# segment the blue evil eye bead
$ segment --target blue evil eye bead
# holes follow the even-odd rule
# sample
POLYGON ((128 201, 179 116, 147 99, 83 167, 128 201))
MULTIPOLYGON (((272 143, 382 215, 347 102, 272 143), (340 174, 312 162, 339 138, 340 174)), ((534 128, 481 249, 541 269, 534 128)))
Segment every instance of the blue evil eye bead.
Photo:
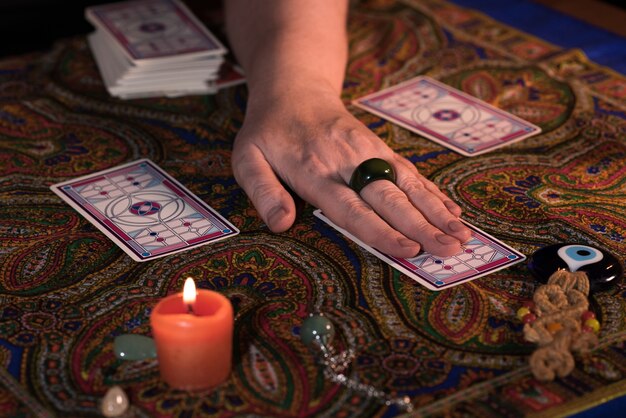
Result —
POLYGON ((584 244, 570 243, 561 243, 547 246, 539 249, 529 257, 528 268, 535 277, 545 284, 551 275, 559 269, 563 269, 574 272, 581 271, 586 273, 590 283, 591 292, 606 290, 614 286, 623 277, 623 268, 617 257, 602 249, 584 244))
POLYGON ((572 272, 576 271, 581 267, 590 264, 596 263, 602 260, 604 256, 603 256, 602 252, 592 247, 584 245, 565 245, 557 250, 558 256, 568 265, 568 269, 572 272))
POLYGON ((300 337, 304 344, 310 347, 315 340, 324 345, 329 345, 335 334, 335 330, 334 326, 330 320, 322 314, 312 314, 304 320, 300 329, 300 337))

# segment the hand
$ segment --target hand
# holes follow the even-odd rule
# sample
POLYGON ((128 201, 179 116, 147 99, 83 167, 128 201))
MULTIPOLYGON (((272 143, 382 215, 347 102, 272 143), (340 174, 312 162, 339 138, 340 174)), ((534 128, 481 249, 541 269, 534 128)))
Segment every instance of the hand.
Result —
POLYGON ((293 199, 281 184, 279 178, 306 201, 321 209, 328 218, 366 243, 387 254, 399 257, 413 257, 422 249, 438 256, 450 256, 460 251, 460 244, 470 238, 470 230, 458 220, 462 210, 432 183, 419 173, 413 164, 393 151, 364 125, 350 114, 332 89, 305 86, 286 89, 277 97, 250 97, 245 122, 235 141, 232 159, 234 175, 270 229, 275 232, 285 231, 294 223, 296 211, 293 199), (397 177, 396 184, 386 181, 375 181, 362 189, 360 195, 347 186, 355 168, 363 161, 375 157, 382 158, 393 166, 397 177))

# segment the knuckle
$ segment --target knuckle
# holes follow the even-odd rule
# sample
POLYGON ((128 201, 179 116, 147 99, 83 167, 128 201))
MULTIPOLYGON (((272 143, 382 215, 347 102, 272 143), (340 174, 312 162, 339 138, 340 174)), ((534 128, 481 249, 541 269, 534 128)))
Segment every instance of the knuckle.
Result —
POLYGON ((328 120, 324 127, 326 136, 330 138, 337 137, 338 135, 342 138, 352 138, 359 135, 360 130, 357 125, 354 124, 352 120, 348 119, 345 115, 341 114, 342 115, 336 115, 328 119, 328 120))
POLYGON ((431 215, 434 219, 438 219, 445 220, 450 218, 451 219, 452 217, 448 209, 443 205, 437 205, 432 209, 432 213, 431 215))
POLYGON ((394 211, 403 207, 406 207, 408 200, 407 196, 401 191, 395 187, 385 187, 380 193, 380 197, 383 203, 390 209, 394 211))
POLYGON ((418 171, 415 165, 406 158, 401 156, 397 154, 394 154, 394 158, 395 162, 403 166, 408 170, 414 175, 418 175, 418 171))
POLYGON ((406 194, 411 195, 419 195, 425 192, 427 189, 423 182, 414 177, 407 177, 398 182, 398 187, 405 191, 406 194))
POLYGON ((345 214, 344 223, 349 230, 353 230, 357 228, 362 227, 365 222, 367 217, 372 213, 372 209, 368 206, 363 203, 360 199, 351 199, 346 201, 344 206, 346 209, 345 214))
POLYGON ((441 196, 439 197, 444 198, 446 197, 445 195, 438 186, 433 183, 429 181, 427 181, 425 185, 426 188, 430 191, 437 196, 441 196))
POLYGON ((415 235, 420 238, 419 242, 423 242, 424 237, 428 236, 429 233, 432 232, 432 225, 424 218, 421 218, 414 220, 414 224, 413 228, 415 232, 415 235))

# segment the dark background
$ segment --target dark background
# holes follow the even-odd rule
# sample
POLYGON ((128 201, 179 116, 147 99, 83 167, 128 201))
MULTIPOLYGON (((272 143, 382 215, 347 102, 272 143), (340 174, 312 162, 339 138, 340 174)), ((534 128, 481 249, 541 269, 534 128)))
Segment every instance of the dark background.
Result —
MULTIPOLYGON (((0 0, 0 57, 50 49, 55 40, 82 34, 86 34, 94 30, 91 24, 84 18, 84 10, 87 6, 101 4, 112 3, 116 0, 0 0)), ((210 20, 221 5, 220 0, 183 0, 202 21, 210 20)), ((214 34, 221 38, 220 33, 211 27, 214 34)))
MULTIPOLYGON (((0 0, 0 57, 48 49, 56 39, 87 33, 94 30, 84 17, 84 8, 90 5, 109 3, 114 1, 108 0, 0 0)), ((562 11, 570 11, 576 16, 583 19, 587 16, 591 16, 595 13, 596 21, 589 22, 599 24, 605 22, 609 23, 613 14, 603 8, 598 8, 597 5, 612 5, 620 11, 626 10, 625 6, 621 5, 624 1, 612 0, 536 0, 540 3, 558 8, 562 11)), ((203 21, 203 9, 208 8, 214 10, 219 1, 213 0, 184 0, 203 21)), ((624 21, 617 30, 623 30, 624 21)))
POLYGON ((84 19, 84 8, 89 5, 109 3, 109 0, 70 0, 66 1, 60 0, 0 0, 0 56, 12 55, 34 51, 48 49, 56 39, 91 32, 94 28, 84 19))

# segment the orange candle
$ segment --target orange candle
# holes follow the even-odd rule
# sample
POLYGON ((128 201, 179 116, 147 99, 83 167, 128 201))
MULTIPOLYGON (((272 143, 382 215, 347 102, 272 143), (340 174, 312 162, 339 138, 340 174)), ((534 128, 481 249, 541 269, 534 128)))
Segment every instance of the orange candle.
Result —
POLYGON ((193 279, 187 278, 183 294, 175 294, 162 299, 155 307, 151 314, 150 321, 155 342, 161 378, 173 388, 185 390, 202 390, 214 388, 227 379, 231 370, 233 329, 234 325, 232 305, 228 299, 219 293, 201 289, 196 291, 193 279))

